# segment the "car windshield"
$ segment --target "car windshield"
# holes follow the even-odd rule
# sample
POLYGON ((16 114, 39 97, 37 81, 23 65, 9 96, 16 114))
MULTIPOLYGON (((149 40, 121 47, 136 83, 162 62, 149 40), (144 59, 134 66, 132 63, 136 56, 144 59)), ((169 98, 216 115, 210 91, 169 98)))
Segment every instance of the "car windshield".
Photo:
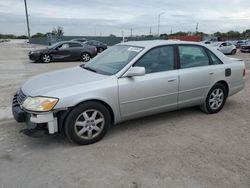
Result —
POLYGON ((143 50, 143 47, 139 47, 124 45, 118 45, 109 48, 93 59, 88 63, 86 65, 82 65, 81 67, 101 74, 110 75, 116 74, 118 72, 124 67, 136 56, 143 50))
POLYGON ((60 44, 62 43, 60 42, 58 42, 53 44, 47 47, 50 49, 53 49, 54 48, 60 44))

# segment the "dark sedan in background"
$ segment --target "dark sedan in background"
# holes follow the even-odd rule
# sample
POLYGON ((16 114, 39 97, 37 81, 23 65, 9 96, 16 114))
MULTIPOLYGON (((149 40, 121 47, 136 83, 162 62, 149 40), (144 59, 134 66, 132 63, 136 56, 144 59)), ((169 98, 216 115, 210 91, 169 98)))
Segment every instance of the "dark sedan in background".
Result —
POLYGON ((91 40, 84 42, 84 44, 91 45, 91 46, 95 46, 96 47, 98 52, 101 52, 107 49, 107 44, 104 43, 99 41, 94 40, 91 40))
POLYGON ((243 45, 241 46, 240 51, 244 53, 250 53, 250 43, 249 43, 245 45, 243 45))
POLYGON ((38 50, 31 51, 29 52, 29 56, 30 60, 32 60, 38 62, 48 63, 52 61, 75 61, 80 60, 86 62, 90 60, 92 58, 97 55, 97 48, 89 45, 74 41, 62 41, 64 42, 59 42, 52 45, 47 48, 38 50))
POLYGON ((87 41, 87 39, 85 38, 74 38, 76 39, 72 39, 71 41, 75 41, 82 42, 82 43, 87 41))

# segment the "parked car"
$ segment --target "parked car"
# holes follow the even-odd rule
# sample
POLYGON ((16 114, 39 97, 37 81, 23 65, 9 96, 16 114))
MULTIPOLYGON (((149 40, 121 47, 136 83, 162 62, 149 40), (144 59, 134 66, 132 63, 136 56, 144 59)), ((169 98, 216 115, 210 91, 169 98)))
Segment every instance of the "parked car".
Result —
POLYGON ((239 40, 237 41, 235 46, 238 48, 241 48, 242 45, 246 45, 248 41, 249 40, 239 40))
POLYGON ((93 46, 95 46, 96 47, 98 52, 101 52, 107 49, 107 44, 104 43, 99 41, 94 40, 90 40, 83 43, 93 46))
POLYGON ((72 39, 71 41, 75 41, 82 42, 83 43, 87 41, 87 39, 85 38, 74 38, 76 39, 72 39))
POLYGON ((236 46, 229 42, 217 42, 210 45, 216 48, 216 49, 220 51, 224 54, 229 54, 234 55, 237 51, 237 50, 236 46))
POLYGON ((51 135, 58 132, 65 133, 69 140, 78 144, 90 144, 99 141, 106 133, 111 125, 131 119, 167 111, 175 110, 192 106, 200 106, 201 110, 210 114, 219 112, 223 107, 227 98, 242 90, 245 84, 245 63, 240 60, 228 58, 213 47, 199 43, 179 41, 156 41, 142 41, 121 43, 110 48, 99 55, 86 64, 76 67, 43 74, 32 78, 22 85, 21 89, 14 95, 12 111, 17 122, 26 122, 28 128, 34 131, 42 126, 46 128, 51 135))
POLYGON ((211 44, 215 42, 212 41, 200 41, 205 44, 211 44))
POLYGON ((48 63, 52 61, 70 61, 81 60, 85 62, 89 61, 92 58, 97 55, 97 51, 95 47, 84 44, 79 42, 73 41, 62 41, 64 42, 59 42, 52 45, 47 48, 43 49, 35 50, 29 52, 29 56, 30 60, 36 61, 40 61, 44 63, 48 63))
POLYGON ((240 49, 241 52, 246 53, 250 53, 250 43, 245 44, 247 45, 242 45, 240 49))

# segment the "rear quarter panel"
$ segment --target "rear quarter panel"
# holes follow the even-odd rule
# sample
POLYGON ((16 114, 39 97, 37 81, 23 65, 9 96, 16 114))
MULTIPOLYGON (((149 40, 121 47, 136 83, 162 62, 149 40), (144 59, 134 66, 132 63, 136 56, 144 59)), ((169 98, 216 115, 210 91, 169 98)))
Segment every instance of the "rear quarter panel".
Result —
POLYGON ((215 69, 215 74, 213 78, 212 79, 212 86, 219 81, 226 81, 228 85, 229 89, 228 96, 230 96, 238 92, 244 88, 245 82, 245 78, 243 78, 243 71, 245 67, 245 63, 242 61, 233 61, 229 59, 228 58, 227 62, 224 62, 224 64, 216 65, 213 66, 217 69, 215 69), (226 76, 225 72, 226 70, 227 69, 231 69, 231 74, 230 76, 226 76))

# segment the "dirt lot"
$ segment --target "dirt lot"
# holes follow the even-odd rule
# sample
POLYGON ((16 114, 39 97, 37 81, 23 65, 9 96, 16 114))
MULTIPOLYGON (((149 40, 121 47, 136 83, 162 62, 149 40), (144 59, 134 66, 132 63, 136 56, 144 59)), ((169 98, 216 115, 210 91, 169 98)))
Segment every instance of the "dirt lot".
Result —
MULTIPOLYGON (((250 79, 248 75, 246 87, 242 92, 228 99, 224 108, 220 113, 212 115, 203 114, 196 108, 191 108, 127 122, 114 127, 102 141, 92 145, 79 147, 71 144, 63 137, 59 135, 47 136, 40 138, 31 138, 19 133, 21 129, 25 128, 25 124, 17 124, 11 117, 11 100, 14 93, 27 78, 40 73, 81 64, 80 62, 41 64, 30 63, 27 57, 29 46, 21 44, 0 44, 0 156, 0 188, 56 188, 83 187, 90 188, 94 187, 111 188, 164 187, 178 188, 182 187, 191 188, 226 188, 230 187, 245 188, 250 188, 250 79)), ((245 60, 248 72, 250 72, 250 54, 237 53, 234 57, 238 57, 245 60)))

